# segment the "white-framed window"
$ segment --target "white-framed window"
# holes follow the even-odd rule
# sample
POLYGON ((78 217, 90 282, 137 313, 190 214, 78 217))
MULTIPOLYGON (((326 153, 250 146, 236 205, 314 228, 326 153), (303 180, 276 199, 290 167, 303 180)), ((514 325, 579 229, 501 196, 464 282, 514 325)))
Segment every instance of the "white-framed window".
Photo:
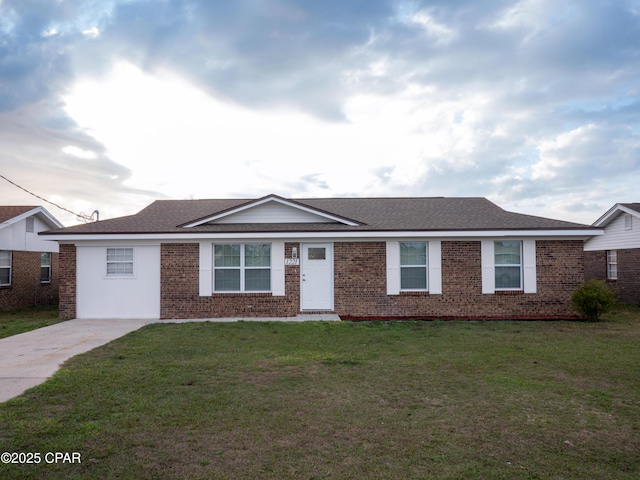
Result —
POLYGON ((633 216, 630 214, 625 214, 624 218, 625 226, 625 230, 632 230, 633 224, 633 216))
POLYGON ((400 242, 400 291, 428 291, 428 255, 427 242, 400 242))
POLYGON ((47 283, 51 282, 51 252, 41 252, 41 283, 47 283))
POLYGON ((606 250, 607 260, 607 279, 612 280, 616 280, 617 278, 618 269, 617 254, 617 250, 606 250))
POLYGON ((106 253, 106 275, 110 277, 115 276, 134 276, 134 249, 131 247, 119 247, 117 248, 107 248, 106 253))
POLYGON ((250 243, 238 244, 214 244, 214 292, 271 292, 271 243, 250 243))
POLYGON ((7 286, 11 285, 12 275, 12 251, 4 251, 0 250, 0 286, 7 286))
POLYGON ((495 286, 495 290, 522 290, 522 275, 523 271, 522 264, 522 241, 494 241, 494 248, 495 286))

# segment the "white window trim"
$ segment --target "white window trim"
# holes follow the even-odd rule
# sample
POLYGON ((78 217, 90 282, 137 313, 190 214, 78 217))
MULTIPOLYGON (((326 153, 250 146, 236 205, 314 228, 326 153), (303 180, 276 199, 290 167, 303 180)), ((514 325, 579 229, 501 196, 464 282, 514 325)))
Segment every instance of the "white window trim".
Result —
POLYGON ((387 295, 398 295, 402 292, 415 291, 428 293, 431 295, 442 294, 442 270, 441 247, 441 240, 412 239, 406 241, 421 241, 427 243, 428 264, 427 267, 427 290, 401 290, 400 269, 400 241, 386 241, 386 265, 387 295))
POLYGON ((127 247, 120 246, 116 247, 107 247, 105 250, 105 279, 121 279, 125 278, 130 279, 135 277, 136 270, 135 269, 135 259, 136 253, 134 247, 127 247), (132 250, 132 261, 108 261, 108 254, 109 250, 116 250, 119 249, 132 250), (108 264, 112 263, 131 263, 132 267, 132 273, 130 274, 108 273, 108 264))
POLYGON ((523 257, 524 257, 523 250, 524 248, 521 240, 504 240, 506 242, 518 242, 520 249, 519 255, 520 259, 520 263, 516 265, 517 264, 499 264, 495 263, 495 242, 501 242, 502 240, 494 240, 494 270, 501 267, 513 267, 518 266, 520 270, 519 281, 520 287, 514 287, 502 288, 494 287, 496 291, 523 291, 524 287, 523 270, 524 272, 523 257))
POLYGON ((606 276, 607 280, 618 280, 618 265, 617 250, 606 250, 606 269, 607 267, 606 276), (611 266, 615 264, 615 276, 611 275, 611 266))
MULTIPOLYGON (((265 293, 270 293, 274 296, 279 296, 284 295, 284 243, 281 248, 282 256, 282 268, 278 271, 282 273, 282 280, 276 279, 276 293, 274 293, 274 242, 250 242, 238 241, 236 242, 216 242, 212 243, 210 248, 211 258, 209 265, 211 265, 210 280, 211 293, 203 295, 203 288, 202 281, 200 290, 201 296, 208 296, 212 294, 218 295, 238 293, 248 294, 265 293), (245 271, 248 269, 264 269, 268 268, 264 266, 256 267, 245 267, 245 245, 257 245, 260 244, 266 244, 270 245, 270 263, 269 267, 270 273, 270 290, 245 290, 245 271), (215 255, 214 253, 216 245, 240 245, 240 266, 228 267, 215 267, 215 255), (240 269, 240 290, 225 290, 221 291, 215 290, 215 271, 218 269, 240 269), (279 292, 282 287, 282 293, 279 292)), ((200 274, 201 279, 206 270, 201 269, 200 274)), ((278 255, 281 250, 276 246, 278 255)), ((202 245, 201 243, 201 262, 202 260, 202 245)), ((278 262, 276 267, 280 267, 280 262, 278 262)), ((209 285, 205 281, 205 287, 209 285)))
POLYGON ((9 253, 9 261, 8 265, 0 265, 0 268, 7 269, 9 270, 9 283, 4 283, 0 284, 0 286, 7 287, 12 285, 12 259, 13 255, 11 254, 14 253, 10 250, 4 250, 9 253))
POLYGON ((498 291, 522 291, 528 294, 537 293, 536 245, 536 241, 529 239, 513 239, 513 241, 522 241, 521 270, 522 288, 518 289, 496 289, 495 284, 495 241, 507 240, 505 239, 489 239, 481 241, 482 294, 492 294, 498 291))
POLYGON ((399 242, 400 246, 399 250, 399 254, 401 254, 401 243, 425 243, 426 254, 425 258, 426 264, 414 265, 403 265, 400 257, 400 292, 429 292, 429 280, 428 276, 429 270, 428 258, 429 246, 429 242, 425 241, 416 241, 406 242, 402 241, 404 242, 399 242), (402 268, 417 268, 424 269, 426 288, 402 288, 402 268))
POLYGON ((41 283, 51 283, 52 279, 52 256, 51 252, 41 252, 41 272, 42 272, 42 268, 48 268, 49 270, 48 280, 43 280, 42 277, 42 273, 41 275, 41 283), (42 254, 45 253, 49 255, 49 264, 47 265, 43 265, 42 262, 42 254))

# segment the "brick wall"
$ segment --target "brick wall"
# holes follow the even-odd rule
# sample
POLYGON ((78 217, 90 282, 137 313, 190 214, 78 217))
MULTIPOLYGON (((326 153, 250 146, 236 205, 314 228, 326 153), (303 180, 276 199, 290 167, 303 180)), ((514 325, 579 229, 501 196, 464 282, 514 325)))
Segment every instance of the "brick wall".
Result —
POLYGON ((76 318, 76 249, 75 245, 61 244, 59 252, 59 261, 60 265, 59 272, 59 314, 60 318, 76 318))
MULTIPOLYGON (((386 259, 385 242, 338 242, 334 244, 334 311, 341 316, 363 318, 388 317, 515 318, 564 318, 576 316, 569 303, 572 292, 584 278, 584 255, 582 241, 537 241, 537 293, 506 292, 487 295, 481 294, 481 249, 479 241, 442 241, 442 295, 434 295, 418 292, 409 292, 390 296, 386 294, 386 259)), ((198 276, 199 248, 197 243, 163 244, 161 248, 161 319, 190 318, 292 316, 300 312, 300 266, 285 266, 286 297, 275 297, 270 294, 216 294, 200 298, 198 291, 198 276)), ((291 247, 301 248, 298 243, 286 243, 285 258, 291 258, 291 247)))
POLYGON ((617 283, 619 299, 622 303, 640 304, 640 249, 627 249, 623 250, 618 250, 618 278, 617 283))
MULTIPOLYGON (((621 303, 640 304, 640 249, 623 249, 617 251, 618 272, 617 276, 617 280, 609 280, 609 282, 615 285, 618 291, 618 298, 621 303)), ((606 251, 589 251, 585 253, 585 279, 595 278, 603 280, 607 280, 607 262, 606 251)))
POLYGON ((607 260, 606 251, 584 251, 585 263, 585 280, 589 280, 593 278, 604 280, 607 280, 607 260))
MULTIPOLYGON (((286 296, 275 297, 268 293, 237 293, 215 294, 205 297, 199 297, 199 245, 195 243, 182 243, 178 244, 161 244, 161 319, 192 318, 249 317, 284 317, 297 315, 299 308, 299 266, 285 266, 285 282, 286 296)), ((285 247, 285 257, 291 257, 291 247, 300 245, 287 243, 285 247)))
POLYGON ((390 296, 386 295, 385 242, 359 243, 335 243, 335 311, 342 316, 352 318, 399 316, 454 318, 559 318, 574 317, 575 313, 570 305, 571 294, 584 277, 582 241, 537 241, 537 293, 503 292, 488 295, 482 294, 481 273, 481 245, 479 241, 442 241, 442 295, 434 295, 418 292, 408 292, 390 296))
POLYGON ((52 253, 51 257, 52 281, 47 283, 41 283, 41 252, 12 251, 12 272, 11 285, 0 287, 0 310, 8 310, 36 305, 58 304, 58 254, 52 253))

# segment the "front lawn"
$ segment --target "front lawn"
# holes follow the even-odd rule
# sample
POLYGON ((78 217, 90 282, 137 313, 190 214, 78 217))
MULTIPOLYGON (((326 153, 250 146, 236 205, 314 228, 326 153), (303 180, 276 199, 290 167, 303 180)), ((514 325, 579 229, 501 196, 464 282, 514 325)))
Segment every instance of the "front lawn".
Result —
POLYGON ((63 321, 58 317, 58 305, 41 306, 25 308, 8 311, 0 311, 0 339, 53 324, 63 321))
POLYGON ((601 323, 575 322, 481 322, 267 323, 203 323, 151 325, 72 360, 48 382, 0 406, 0 452, 39 452, 44 460, 32 465, 0 464, 0 478, 263 479, 389 479, 412 478, 465 479, 636 479, 640 477, 640 308, 618 308, 601 323), (46 463, 43 456, 48 452, 80 453, 81 464, 46 463))

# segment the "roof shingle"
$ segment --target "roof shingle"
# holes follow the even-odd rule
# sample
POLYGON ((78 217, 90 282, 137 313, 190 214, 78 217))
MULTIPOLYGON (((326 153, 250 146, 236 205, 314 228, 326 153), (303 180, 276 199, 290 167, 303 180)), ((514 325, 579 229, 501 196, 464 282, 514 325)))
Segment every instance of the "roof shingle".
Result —
POLYGON ((426 231, 522 230, 576 230, 592 228, 586 225, 534 216, 508 212, 485 198, 473 197, 444 198, 440 197, 409 197, 405 198, 313 198, 292 200, 299 204, 344 218, 353 219, 361 224, 354 227, 342 223, 222 224, 208 224, 186 228, 181 225, 247 204, 248 199, 164 200, 155 201, 137 214, 55 230, 46 233, 59 235, 84 234, 154 234, 282 232, 309 232, 426 231))

